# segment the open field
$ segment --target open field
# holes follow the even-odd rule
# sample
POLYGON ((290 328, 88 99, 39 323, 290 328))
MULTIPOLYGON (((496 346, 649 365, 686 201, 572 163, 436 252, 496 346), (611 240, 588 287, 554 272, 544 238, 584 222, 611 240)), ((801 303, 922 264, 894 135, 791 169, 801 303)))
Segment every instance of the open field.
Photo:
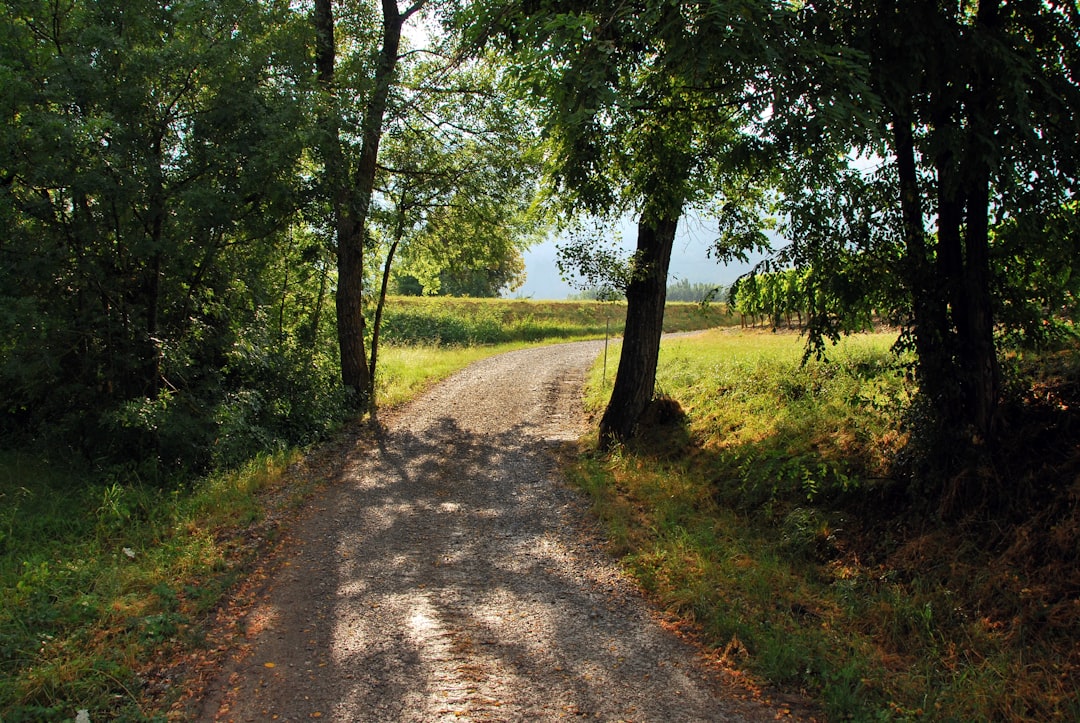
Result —
MULTIPOLYGON (((384 335, 388 344, 467 345, 570 340, 601 337, 606 333, 617 335, 622 333, 626 310, 625 302, 565 301, 543 301, 433 297, 390 297, 384 317, 384 335)), ((726 304, 716 303, 707 305, 673 302, 666 306, 664 328, 666 332, 688 331, 738 324, 738 317, 728 311, 726 304)))

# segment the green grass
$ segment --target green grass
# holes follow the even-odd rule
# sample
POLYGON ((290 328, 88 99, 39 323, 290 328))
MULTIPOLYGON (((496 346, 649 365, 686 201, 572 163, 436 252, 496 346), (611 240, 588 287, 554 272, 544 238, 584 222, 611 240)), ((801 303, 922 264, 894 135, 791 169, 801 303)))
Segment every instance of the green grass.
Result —
MULTIPOLYGON (((900 367, 888 354, 893 335, 853 337, 830 353, 831 363, 800 364, 803 342, 794 335, 726 330, 664 343, 657 386, 688 414, 684 423, 650 431, 641 440, 610 455, 586 454, 572 472, 608 526, 613 552, 667 610, 695 624, 705 642, 732 663, 785 690, 806 692, 820 704, 829 720, 1075 720, 1080 708, 1076 659, 1077 610, 1068 608, 1069 596, 1055 608, 1046 607, 1048 580, 1014 565, 961 531, 903 515, 887 481, 889 459, 905 442, 899 422, 911 398, 900 367)), ((608 395, 596 368, 590 386, 590 404, 599 409, 608 395)))
POLYGON ((148 486, 86 477, 81 471, 8 451, 0 453, 0 530, 0 720, 71 720, 81 708, 92 712, 92 720, 145 718, 138 673, 153 653, 199 643, 196 623, 232 580, 230 568, 240 562, 219 532, 258 521, 262 512, 255 495, 278 482, 283 468, 296 457, 285 453, 257 458, 241 470, 204 479, 191 490, 170 492, 148 486))
POLYGON ((431 345, 405 346, 389 346, 381 350, 377 373, 376 396, 380 408, 395 407, 413 398, 430 386, 474 362, 490 356, 522 347, 522 344, 499 344, 483 346, 449 346, 443 347, 431 345))

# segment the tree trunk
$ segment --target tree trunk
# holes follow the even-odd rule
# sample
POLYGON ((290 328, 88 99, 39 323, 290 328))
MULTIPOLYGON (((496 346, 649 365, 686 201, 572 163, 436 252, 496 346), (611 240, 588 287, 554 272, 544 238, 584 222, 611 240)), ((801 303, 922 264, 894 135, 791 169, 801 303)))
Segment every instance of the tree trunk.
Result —
POLYGON ((375 385, 377 377, 377 368, 379 345, 382 321, 388 289, 390 274, 393 260, 400 242, 401 234, 401 225, 399 221, 398 232, 389 249, 384 266, 374 319, 370 358, 370 402, 373 409, 375 405, 375 385))
POLYGON ((147 237, 152 253, 143 270, 143 280, 138 291, 140 304, 145 310, 144 338, 142 342, 143 368, 141 373, 145 396, 155 396, 162 388, 161 372, 160 311, 161 279, 163 271, 162 247, 167 214, 166 199, 162 170, 164 162, 161 137, 156 137, 152 145, 153 166, 150 181, 147 217, 145 222, 147 237))
MULTIPOLYGON (((992 434, 995 424, 1000 385, 1000 374, 993 334, 993 312, 989 247, 990 161, 982 150, 981 140, 993 136, 992 128, 994 108, 992 71, 976 65, 972 70, 971 97, 968 103, 967 153, 964 167, 966 211, 965 254, 963 272, 958 284, 958 304, 956 324, 958 332, 958 349, 964 400, 970 424, 975 434, 985 440, 992 434)), ((995 32, 999 22, 997 2, 979 2, 976 26, 984 32, 995 32)))
POLYGON ((638 227, 638 237, 633 276, 626 289, 627 314, 621 355, 611 398, 600 423, 600 446, 606 449, 633 436, 639 420, 653 396, 666 297, 666 281, 679 213, 653 221, 640 220, 638 227))
POLYGON ((370 379, 365 350, 365 323, 363 313, 363 234, 357 222, 346 210, 339 214, 337 226, 338 264, 338 283, 336 295, 336 305, 342 377, 342 382, 350 396, 351 402, 358 411, 366 410, 370 379))
MULTIPOLYGON (((323 130, 327 147, 326 170, 334 201, 337 232, 338 260, 338 285, 336 301, 343 384, 351 392, 357 410, 366 410, 370 403, 372 380, 364 348, 363 275, 367 220, 374 188, 379 148, 387 105, 397 66, 402 27, 409 17, 423 6, 425 0, 419 0, 402 13, 394 0, 382 0, 383 20, 383 41, 376 67, 372 91, 366 106, 361 127, 361 147, 354 174, 348 172, 341 152, 338 122, 339 108, 336 102, 331 102, 323 130)), ((334 80, 335 53, 333 37, 334 26, 331 0, 316 0, 315 21, 317 34, 316 65, 320 83, 332 99, 336 99, 334 80)))
POLYGON ((960 369, 967 420, 976 435, 985 440, 991 435, 994 425, 1000 388, 1000 374, 994 342, 992 304, 990 289, 990 271, 987 215, 988 211, 988 192, 985 184, 976 197, 969 196, 968 204, 965 265, 959 287, 963 303, 957 310, 957 326, 960 369))
POLYGON ((336 54, 332 0, 316 0, 314 10, 316 37, 315 61, 318 83, 324 95, 319 122, 325 179, 333 211, 334 228, 337 251, 338 285, 336 296, 337 322, 342 382, 357 409, 362 409, 369 386, 369 374, 364 347, 364 323, 362 309, 363 265, 363 241, 362 232, 354 213, 354 201, 349 172, 341 145, 339 122, 340 112, 335 74, 336 54))
POLYGON ((918 374, 920 387, 926 398, 930 400, 937 412, 947 410, 946 387, 951 377, 949 356, 945 351, 945 339, 949 333, 947 310, 937 272, 928 253, 921 192, 918 182, 912 121, 904 115, 895 113, 893 120, 905 253, 906 276, 912 301, 912 331, 918 357, 918 374))

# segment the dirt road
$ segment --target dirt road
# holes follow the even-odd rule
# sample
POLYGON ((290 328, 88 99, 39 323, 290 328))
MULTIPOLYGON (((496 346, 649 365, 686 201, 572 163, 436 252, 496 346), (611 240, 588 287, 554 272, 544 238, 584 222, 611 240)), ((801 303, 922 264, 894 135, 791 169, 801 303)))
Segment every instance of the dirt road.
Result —
POLYGON ((474 365, 383 422, 386 428, 375 444, 359 446, 347 462, 343 479, 323 492, 292 532, 293 538, 257 607, 247 615, 245 644, 202 701, 203 721, 455 721, 592 719, 646 721, 717 721, 774 720, 776 712, 744 701, 724 701, 722 680, 695 659, 694 650, 658 625, 647 606, 606 555, 579 494, 564 485, 553 462, 552 447, 575 439, 584 431, 579 399, 584 370, 601 348, 592 342, 512 352, 474 365))

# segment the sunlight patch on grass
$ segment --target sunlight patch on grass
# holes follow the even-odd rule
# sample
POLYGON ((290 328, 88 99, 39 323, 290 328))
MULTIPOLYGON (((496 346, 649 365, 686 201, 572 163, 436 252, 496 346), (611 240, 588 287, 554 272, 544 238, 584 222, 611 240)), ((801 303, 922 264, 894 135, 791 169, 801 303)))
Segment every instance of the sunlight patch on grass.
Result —
POLYGON ((480 346, 443 347, 431 345, 409 346, 388 346, 380 351, 377 379, 376 397, 380 408, 393 408, 413 398, 426 389, 472 363, 491 356, 525 346, 521 343, 480 346))

